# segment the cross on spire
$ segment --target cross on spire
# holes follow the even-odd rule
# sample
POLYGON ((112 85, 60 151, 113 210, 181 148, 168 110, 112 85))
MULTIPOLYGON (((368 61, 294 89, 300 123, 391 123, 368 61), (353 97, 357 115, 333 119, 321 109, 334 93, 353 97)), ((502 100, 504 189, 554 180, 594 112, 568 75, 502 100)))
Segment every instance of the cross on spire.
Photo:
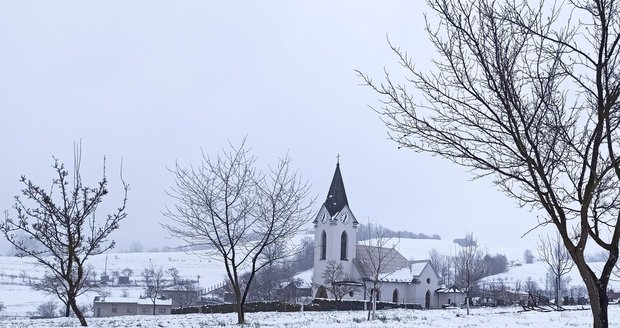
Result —
POLYGON ((337 164, 339 165, 340 154, 338 152, 337 157, 337 164))

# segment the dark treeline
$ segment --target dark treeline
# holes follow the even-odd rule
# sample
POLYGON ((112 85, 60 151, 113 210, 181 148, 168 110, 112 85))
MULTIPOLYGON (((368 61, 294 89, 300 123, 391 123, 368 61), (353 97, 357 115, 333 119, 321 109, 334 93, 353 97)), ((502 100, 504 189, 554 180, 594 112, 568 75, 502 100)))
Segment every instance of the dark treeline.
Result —
POLYGON ((404 230, 400 231, 394 231, 388 228, 382 226, 371 223, 369 224, 360 224, 358 228, 358 241, 362 241, 370 239, 375 238, 375 235, 371 231, 376 231, 376 227, 380 228, 381 231, 385 232, 385 238, 395 238, 418 239, 428 239, 441 240, 441 238, 438 234, 429 235, 422 233, 416 233, 404 230))

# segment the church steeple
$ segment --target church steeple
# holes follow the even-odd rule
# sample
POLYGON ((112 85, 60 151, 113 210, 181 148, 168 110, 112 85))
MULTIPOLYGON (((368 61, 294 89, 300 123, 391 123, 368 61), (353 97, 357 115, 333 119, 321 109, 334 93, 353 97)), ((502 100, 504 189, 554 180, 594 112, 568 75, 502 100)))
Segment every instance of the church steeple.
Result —
POLYGON ((348 203, 341 173, 338 160, 336 168, 326 200, 324 204, 327 210, 331 216, 333 216, 344 208, 348 203))

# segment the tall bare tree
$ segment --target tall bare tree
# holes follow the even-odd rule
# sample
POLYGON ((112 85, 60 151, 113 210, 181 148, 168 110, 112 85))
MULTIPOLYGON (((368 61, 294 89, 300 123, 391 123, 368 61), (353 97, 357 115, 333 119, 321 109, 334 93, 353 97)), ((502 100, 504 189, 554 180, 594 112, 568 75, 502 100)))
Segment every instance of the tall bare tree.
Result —
POLYGON ((255 168, 256 157, 246 149, 244 141, 240 147, 231 146, 227 151, 213 159, 203 154, 203 161, 199 166, 186 168, 176 165, 172 172, 177 180, 169 194, 177 203, 173 208, 169 208, 165 214, 173 223, 163 225, 172 235, 181 238, 191 245, 206 244, 212 248, 210 255, 222 261, 235 296, 239 324, 245 323, 244 306, 252 282, 256 273, 271 262, 292 255, 288 251, 280 252, 277 258, 267 257, 262 254, 273 245, 281 241, 287 241, 295 235, 304 223, 308 222, 312 201, 308 200, 309 185, 301 180, 299 173, 290 168, 291 159, 287 156, 279 160, 276 166, 263 173, 255 168), (246 281, 240 278, 244 272, 250 273, 246 281))
MULTIPOLYGON (((454 259, 455 270, 456 272, 456 280, 459 285, 465 288, 466 292, 466 302, 467 314, 470 315, 470 296, 472 291, 484 276, 486 269, 484 258, 485 256, 484 252, 480 249, 474 239, 468 241, 458 251, 454 259)), ((474 238, 470 235, 467 235, 467 239, 474 238)))
POLYGON ((387 75, 383 83, 375 83, 367 76, 362 76, 368 85, 381 95, 384 105, 377 109, 391 133, 391 138, 402 147, 438 155, 472 170, 476 177, 493 176, 498 188, 521 205, 541 212, 539 224, 551 224, 555 226, 578 269, 590 296, 594 327, 608 327, 607 298, 606 291, 611 273, 618 258, 620 193, 620 161, 618 157, 620 105, 620 15, 618 2, 613 0, 576 0, 567 2, 512 0, 427 0, 434 22, 427 22, 428 35, 438 53, 432 72, 426 73, 416 69, 410 56, 403 50, 391 45, 407 76, 406 82, 400 84, 387 75), (602 270, 593 270, 585 260, 584 250, 603 250, 608 256, 602 270))
POLYGON ((556 231, 556 236, 553 237, 541 238, 538 244, 538 250, 539 258, 547 264, 554 278, 555 286, 555 304, 560 306, 560 294, 562 283, 562 277, 569 273, 572 269, 574 264, 567 249, 564 245, 559 234, 556 231))
POLYGON ((80 170, 81 164, 81 145, 74 146, 74 167, 72 176, 58 159, 54 159, 53 168, 56 174, 48 191, 22 176, 20 180, 24 186, 21 197, 16 195, 15 202, 16 218, 11 218, 7 213, 3 222, 0 223, 0 230, 18 252, 18 256, 29 256, 34 258, 47 269, 57 282, 61 282, 66 290, 66 300, 83 327, 88 325, 83 314, 76 304, 76 298, 82 289, 87 278, 87 262, 92 256, 100 254, 114 247, 115 242, 108 239, 109 235, 118 228, 120 223, 126 216, 125 210, 129 186, 122 180, 123 196, 120 206, 113 212, 102 219, 96 212, 103 199, 108 193, 108 182, 105 171, 105 158, 102 178, 95 187, 84 186, 80 170), (21 233, 44 247, 30 248, 31 243, 25 243, 18 237, 21 233))

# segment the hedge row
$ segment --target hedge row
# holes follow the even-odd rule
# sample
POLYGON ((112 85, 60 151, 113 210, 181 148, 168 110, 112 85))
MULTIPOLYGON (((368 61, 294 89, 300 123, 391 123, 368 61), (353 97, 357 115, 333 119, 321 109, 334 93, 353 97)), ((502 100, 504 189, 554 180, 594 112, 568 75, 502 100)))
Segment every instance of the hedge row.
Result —
MULTIPOLYGON (((338 311, 363 310, 365 302, 370 307, 369 301, 339 301, 324 299, 315 299, 311 304, 302 306, 304 311, 338 311)), ((264 302, 246 303, 243 310, 248 313, 253 312, 299 312, 303 309, 300 304, 292 304, 274 301, 272 302, 264 302)), ((200 307, 192 307, 176 309, 172 309, 172 314, 209 313, 229 313, 236 312, 236 304, 218 304, 216 305, 207 305, 200 307)), ((422 309, 421 304, 399 304, 388 302, 377 302, 377 310, 397 308, 414 309, 422 309)))

